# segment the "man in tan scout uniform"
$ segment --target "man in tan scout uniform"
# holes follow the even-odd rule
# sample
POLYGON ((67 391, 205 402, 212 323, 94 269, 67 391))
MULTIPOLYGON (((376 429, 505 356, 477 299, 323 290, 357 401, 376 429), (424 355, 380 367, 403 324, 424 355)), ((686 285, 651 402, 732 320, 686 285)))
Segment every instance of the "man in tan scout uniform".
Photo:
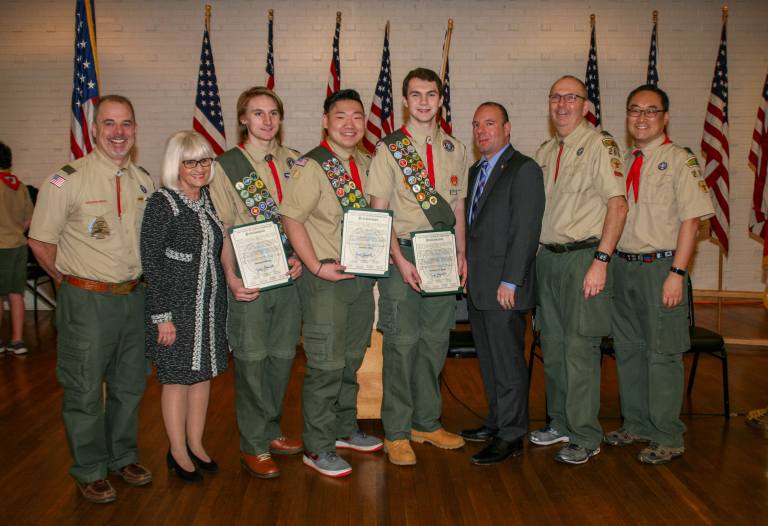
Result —
POLYGON ((364 135, 365 114, 359 94, 347 88, 329 96, 324 103, 323 125, 328 138, 297 161, 280 208, 287 236, 307 271, 298 283, 302 306, 303 344, 307 359, 302 396, 304 423, 304 464, 327 476, 342 477, 351 473, 351 466, 336 454, 336 449, 350 449, 362 452, 379 451, 382 447, 381 441, 360 431, 357 422, 357 373, 369 344, 373 317, 372 278, 344 274, 344 268, 340 263, 343 212, 349 208, 367 208, 367 172, 370 159, 356 148, 364 135))
POLYGON ((442 82, 434 71, 418 67, 405 77, 402 88, 403 101, 410 115, 408 124, 379 142, 370 172, 369 190, 374 208, 391 209, 394 213, 391 253, 390 278, 379 280, 379 328, 383 333, 383 387, 382 420, 386 436, 385 449, 391 462, 398 465, 411 465, 417 462, 409 441, 426 442, 446 450, 464 446, 462 437, 444 430, 440 422, 442 410, 439 380, 447 352, 450 329, 455 324, 455 295, 422 297, 419 276, 413 263, 412 232, 450 228, 455 232, 457 257, 462 287, 466 280, 464 203, 467 191, 468 164, 465 146, 438 128, 439 112, 442 105, 442 82))
POLYGON ((570 464, 582 464, 598 453, 602 435, 598 417, 600 401, 600 340, 610 333, 611 296, 608 265, 626 219, 627 207, 624 195, 622 167, 618 147, 610 134, 592 129, 585 120, 587 91, 584 84, 575 77, 565 76, 554 83, 548 95, 550 116, 557 135, 541 145, 535 157, 544 174, 546 201, 536 267, 538 282, 536 320, 541 332, 550 425, 529 435, 530 442, 538 446, 571 441, 555 457, 558 461, 570 464))
POLYGON ((124 96, 110 95, 101 98, 95 109, 96 117, 91 131, 97 146, 92 153, 63 167, 42 186, 31 225, 29 244, 42 267, 61 285, 56 314, 58 333, 57 376, 64 390, 63 419, 74 463, 70 470, 85 498, 98 503, 114 501, 116 494, 106 477, 108 471, 116 472, 130 485, 144 485, 152 481, 152 474, 138 463, 137 433, 139 404, 143 395, 148 367, 144 352, 144 292, 138 281, 140 276, 139 235, 146 199, 154 190, 154 184, 148 173, 130 160, 137 127, 132 104, 124 96), (102 400, 102 382, 106 382, 106 401, 102 400))
MULTIPOLYGON (((279 468, 269 454, 290 454, 302 452, 302 441, 285 437, 280 428, 283 399, 290 375, 300 328, 300 304, 296 286, 287 286, 265 291, 245 288, 231 246, 227 244, 222 260, 229 289, 228 338, 234 354, 235 368, 236 413, 240 435, 241 463, 253 475, 260 478, 273 478, 279 476, 279 468)), ((219 156, 215 169, 219 174, 211 182, 211 195, 219 217, 227 228, 263 221, 280 221, 278 209, 293 163, 299 156, 298 152, 279 144, 278 137, 284 114, 282 101, 275 93, 264 87, 253 87, 242 93, 237 102, 239 145, 219 156)), ((301 272, 301 264, 295 256, 289 255, 291 277, 297 279, 301 272)), ((284 242, 290 254, 290 246, 285 238, 284 242)))
POLYGON ((638 456, 641 462, 652 464, 666 463, 684 452, 683 435, 685 428, 679 417, 683 394, 684 372, 682 353, 690 348, 688 313, 687 267, 696 247, 696 237, 700 221, 713 215, 712 200, 693 152, 671 143, 665 132, 669 119, 669 100, 665 92, 653 86, 645 85, 632 90, 627 99, 627 129, 633 140, 633 148, 625 155, 626 185, 629 215, 617 249, 618 258, 612 269, 614 293, 613 333, 624 422, 621 429, 605 434, 607 444, 622 446, 638 442, 651 442, 638 456))
POLYGON ((10 307, 11 335, 7 345, 0 339, 0 354, 6 351, 19 355, 26 353, 27 349, 22 337, 25 312, 24 299, 27 271, 27 243, 25 232, 29 226, 33 211, 33 207, 27 187, 11 172, 12 164, 12 150, 5 144, 0 142, 0 328, 4 318, 4 300, 7 296, 10 307))

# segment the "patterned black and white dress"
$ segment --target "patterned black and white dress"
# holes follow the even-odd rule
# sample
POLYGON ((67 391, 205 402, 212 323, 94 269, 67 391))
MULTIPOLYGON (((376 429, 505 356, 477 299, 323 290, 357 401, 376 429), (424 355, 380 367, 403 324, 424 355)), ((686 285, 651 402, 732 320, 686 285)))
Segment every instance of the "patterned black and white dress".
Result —
POLYGON ((141 260, 146 284, 146 355, 156 363, 159 382, 163 384, 192 384, 214 378, 227 367, 228 346, 225 332, 227 309, 226 284, 220 260, 224 233, 223 227, 214 210, 207 187, 203 187, 199 201, 192 201, 179 191, 161 188, 148 199, 141 230, 141 260), (169 347, 158 344, 157 323, 172 321, 176 329, 176 341, 169 347))

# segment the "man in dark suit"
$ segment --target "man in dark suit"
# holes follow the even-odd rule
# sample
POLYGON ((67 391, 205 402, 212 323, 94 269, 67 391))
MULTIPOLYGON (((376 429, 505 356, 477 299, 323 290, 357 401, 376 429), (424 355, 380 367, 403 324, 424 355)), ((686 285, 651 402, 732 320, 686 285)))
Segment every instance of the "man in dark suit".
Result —
POLYGON ((490 444, 470 459, 475 464, 492 464, 523 453, 523 438, 528 429, 528 375, 524 355, 524 338, 527 312, 535 305, 535 272, 533 264, 537 250, 545 199, 541 168, 531 159, 515 150, 509 143, 511 127, 506 110, 496 102, 485 102, 478 107, 472 122, 474 139, 482 158, 470 168, 466 237, 467 241, 469 314, 489 408, 487 420, 481 428, 464 430, 460 433, 465 439, 479 441, 491 440, 490 444))

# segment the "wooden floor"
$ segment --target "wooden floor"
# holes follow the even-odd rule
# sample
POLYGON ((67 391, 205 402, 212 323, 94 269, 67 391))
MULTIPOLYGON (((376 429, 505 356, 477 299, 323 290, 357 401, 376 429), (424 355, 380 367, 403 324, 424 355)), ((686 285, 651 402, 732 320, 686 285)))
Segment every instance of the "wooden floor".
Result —
MULTIPOLYGON (((684 417, 687 427, 685 456, 665 466, 645 466, 634 460, 638 448, 603 448, 601 454, 582 467, 564 466, 552 460, 557 448, 527 448, 524 456, 495 466, 480 467, 469 464, 469 457, 482 447, 473 443, 458 451, 443 451, 415 443, 418 465, 402 469, 389 464, 383 454, 341 453, 353 465, 353 475, 341 480, 328 479, 304 467, 299 456, 277 458, 283 474, 275 480, 255 480, 240 469, 238 462, 238 438, 233 409, 233 375, 231 369, 213 381, 206 442, 209 451, 223 467, 219 474, 207 476, 201 485, 187 485, 170 475, 163 464, 167 446, 160 415, 159 386, 152 376, 141 407, 140 433, 141 461, 155 473, 152 485, 136 489, 112 478, 119 499, 111 505, 93 505, 82 500, 67 473, 70 459, 60 417, 61 391, 55 379, 55 336, 49 315, 42 314, 38 326, 27 316, 28 356, 0 356, 0 525, 112 525, 265 524, 356 525, 647 524, 768 524, 768 435, 745 426, 743 417, 722 418, 719 361, 703 357, 692 399, 683 408, 696 414, 684 417)), ((473 413, 485 413, 480 375, 475 359, 449 359, 444 372, 444 426, 452 431, 482 423, 473 413)), ((737 414, 768 404, 768 348, 731 347, 730 352, 731 408, 737 414)), ((722 326, 728 335, 768 338, 768 315, 761 306, 726 307, 722 326)), ((301 435, 300 387, 305 357, 298 355, 286 402, 283 430, 292 437, 301 435)), ((602 421, 605 431, 619 427, 615 364, 608 359, 603 367, 602 421)), ((542 367, 537 363, 531 388, 531 429, 543 425, 544 407, 542 367)), ((698 324, 713 325, 713 308, 704 306, 697 308, 698 324)), ((361 421, 363 431, 382 436, 381 421, 361 421)))

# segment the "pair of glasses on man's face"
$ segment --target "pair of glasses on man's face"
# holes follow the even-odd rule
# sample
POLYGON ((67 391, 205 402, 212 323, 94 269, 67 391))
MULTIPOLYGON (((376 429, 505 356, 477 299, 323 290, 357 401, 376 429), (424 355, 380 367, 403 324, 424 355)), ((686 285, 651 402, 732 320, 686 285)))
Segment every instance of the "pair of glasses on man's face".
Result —
POLYGON ((213 161, 213 158, 208 157, 197 160, 182 160, 181 162, 184 167, 188 169, 192 169, 198 166, 198 165, 202 167, 210 167, 213 161))
POLYGON ((642 109, 636 106, 632 106, 627 109, 627 115, 634 118, 638 118, 641 116, 645 116, 647 119, 652 120, 656 118, 661 114, 665 112, 665 110, 653 107, 642 109))
POLYGON ((580 100, 586 100, 586 98, 580 95, 572 93, 566 94, 552 94, 548 96, 549 102, 555 104, 560 103, 561 100, 566 103, 572 104, 580 100))

